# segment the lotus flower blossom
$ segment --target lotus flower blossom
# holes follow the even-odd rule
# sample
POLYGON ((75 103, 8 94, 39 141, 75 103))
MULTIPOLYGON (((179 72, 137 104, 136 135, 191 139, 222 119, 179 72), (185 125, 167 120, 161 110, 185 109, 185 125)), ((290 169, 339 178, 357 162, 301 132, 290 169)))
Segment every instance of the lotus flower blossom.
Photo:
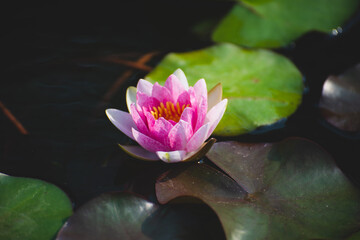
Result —
POLYGON ((140 79, 136 87, 129 87, 126 94, 127 107, 130 113, 115 109, 107 109, 106 113, 111 122, 120 130, 125 134, 137 142, 142 147, 136 146, 120 146, 127 152, 133 156, 146 160, 162 160, 166 162, 174 162, 185 161, 193 159, 201 153, 205 154, 216 140, 212 139, 205 143, 218 124, 224 113, 227 105, 227 99, 221 100, 222 94, 221 84, 216 85, 208 94, 206 84, 204 79, 199 79, 193 87, 189 87, 187 79, 183 71, 180 68, 167 78, 164 87, 157 83, 153 84, 145 80, 140 79))

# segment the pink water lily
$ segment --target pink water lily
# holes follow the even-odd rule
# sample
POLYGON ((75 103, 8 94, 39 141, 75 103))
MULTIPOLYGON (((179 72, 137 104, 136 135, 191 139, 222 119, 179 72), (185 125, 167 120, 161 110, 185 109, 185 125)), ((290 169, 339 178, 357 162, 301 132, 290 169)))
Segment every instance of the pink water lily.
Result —
POLYGON ((120 146, 126 151, 135 157, 147 160, 162 160, 166 162, 173 162, 186 161, 195 157, 199 152, 206 153, 215 141, 213 140, 204 143, 212 133, 221 119, 225 111, 227 104, 227 99, 221 100, 222 96, 222 91, 221 84, 216 85, 208 94, 206 84, 204 79, 200 79, 193 87, 189 87, 187 79, 180 68, 167 78, 164 87, 157 83, 153 84, 145 80, 140 79, 136 87, 129 87, 126 94, 127 107, 130 113, 115 109, 107 109, 106 113, 111 122, 120 130, 128 136, 139 143, 141 147, 137 146, 120 146))

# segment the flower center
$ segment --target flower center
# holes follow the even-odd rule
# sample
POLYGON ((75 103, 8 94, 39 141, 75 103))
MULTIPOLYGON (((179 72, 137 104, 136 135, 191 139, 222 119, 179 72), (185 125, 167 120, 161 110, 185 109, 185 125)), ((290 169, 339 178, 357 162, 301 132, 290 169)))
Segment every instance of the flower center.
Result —
POLYGON ((151 114, 154 116, 155 120, 156 120, 161 117, 165 118, 167 120, 171 120, 177 122, 180 120, 180 117, 185 108, 189 106, 189 104, 183 104, 181 107, 178 101, 175 106, 172 102, 167 101, 165 105, 161 102, 159 106, 157 107, 154 106, 152 109, 151 114))

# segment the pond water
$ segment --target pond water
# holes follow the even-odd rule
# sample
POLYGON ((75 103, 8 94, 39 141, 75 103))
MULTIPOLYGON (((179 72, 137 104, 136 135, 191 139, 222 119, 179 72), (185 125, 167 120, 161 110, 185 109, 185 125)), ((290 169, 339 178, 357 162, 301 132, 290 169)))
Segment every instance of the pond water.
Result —
MULTIPOLYGON (((148 1, 129 1, 116 6, 83 4, 67 5, 62 3, 15 6, 9 8, 1 38, 2 57, 5 61, 2 65, 2 77, 0 85, 0 101, 22 125, 26 132, 20 130, 8 116, 0 111, 0 172, 14 176, 31 177, 54 183, 68 194, 76 208, 102 193, 112 191, 133 191, 155 201, 154 184, 156 177, 174 166, 158 162, 147 163, 132 159, 118 148, 117 143, 131 143, 130 139, 115 129, 105 115, 104 110, 110 107, 125 109, 125 91, 128 86, 135 85, 138 79, 143 77, 169 52, 182 52, 210 46, 212 42, 207 38, 197 36, 192 29, 193 24, 203 19, 220 17, 230 9, 232 2, 197 2, 186 1, 179 3, 160 1, 155 4, 148 1), (136 62, 142 60, 147 67, 132 66, 130 62, 136 62)), ((359 135, 336 131, 322 120, 317 107, 323 83, 328 76, 340 74, 360 61, 360 18, 359 10, 338 35, 325 35, 318 33, 309 33, 299 39, 292 45, 276 51, 290 58, 304 75, 306 88, 301 106, 289 119, 257 130, 252 133, 230 138, 218 138, 218 141, 235 140, 246 142, 275 142, 291 136, 298 136, 313 140, 329 151, 343 171, 356 185, 360 186, 359 170, 356 166, 360 155, 359 135)))

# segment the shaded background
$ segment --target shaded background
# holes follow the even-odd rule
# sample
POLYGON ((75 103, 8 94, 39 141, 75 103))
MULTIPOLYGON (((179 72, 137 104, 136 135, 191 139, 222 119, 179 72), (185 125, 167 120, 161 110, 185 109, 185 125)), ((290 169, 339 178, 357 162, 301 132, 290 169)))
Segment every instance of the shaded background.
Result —
MULTIPOLYGON (((115 4, 69 3, 57 1, 52 3, 29 3, 22 5, 14 3, 1 9, 2 26, 0 42, 2 63, 0 90, 0 171, 9 175, 38 178, 55 184, 64 190, 72 200, 75 208, 101 193, 116 190, 127 190, 141 194, 155 201, 154 182, 157 176, 173 166, 161 162, 149 163, 130 158, 117 147, 117 143, 132 143, 127 137, 110 124, 104 113, 106 108, 113 107, 125 110, 125 91, 128 86, 135 85, 138 79, 143 77, 169 52, 189 51, 205 47, 213 44, 206 33, 200 36, 194 32, 195 23, 209 19, 209 26, 221 18, 234 3, 225 1, 128 1, 115 4), (7 110, 11 112, 23 127, 16 127, 7 110)), ((359 135, 335 131, 321 119, 317 107, 323 83, 328 76, 340 74, 360 61, 360 35, 360 15, 358 10, 356 15, 343 27, 343 33, 335 36, 316 33, 306 34, 290 46, 276 51, 291 59, 303 73, 306 86, 303 102, 296 113, 287 120, 261 128, 252 133, 232 138, 218 138, 250 142, 259 141, 278 141, 290 136, 306 137, 318 143, 331 153, 342 170, 359 186, 360 180, 359 171, 356 167, 360 156, 359 135)))

